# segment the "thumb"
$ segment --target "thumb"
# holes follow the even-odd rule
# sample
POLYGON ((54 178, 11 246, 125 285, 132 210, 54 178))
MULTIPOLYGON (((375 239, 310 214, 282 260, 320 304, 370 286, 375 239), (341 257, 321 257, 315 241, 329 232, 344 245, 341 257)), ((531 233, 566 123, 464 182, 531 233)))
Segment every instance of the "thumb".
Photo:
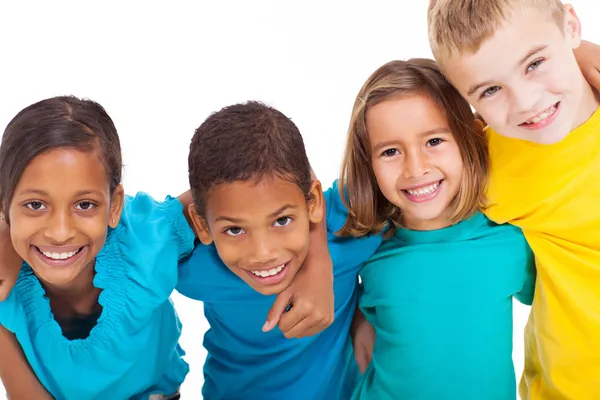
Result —
POLYGON ((290 306, 292 301, 292 292, 287 290, 280 293, 277 297, 269 311, 267 315, 266 321, 262 328, 262 332, 267 332, 271 330, 278 324, 281 317, 288 309, 288 306, 290 306))

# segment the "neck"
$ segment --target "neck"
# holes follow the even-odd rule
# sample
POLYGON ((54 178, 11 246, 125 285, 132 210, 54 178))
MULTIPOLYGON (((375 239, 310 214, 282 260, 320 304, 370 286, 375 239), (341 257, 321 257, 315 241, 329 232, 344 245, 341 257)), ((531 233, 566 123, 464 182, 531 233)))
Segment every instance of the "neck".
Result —
POLYGON ((590 85, 582 76, 583 91, 579 109, 580 110, 575 126, 572 127, 572 130, 585 123, 597 110, 600 106, 600 96, 598 92, 590 86, 590 85))
POLYGON ((422 219, 418 220, 416 219, 402 218, 402 226, 407 229, 417 231, 430 231, 442 229, 450 226, 453 224, 446 218, 441 216, 433 219, 422 219))
POLYGON ((95 260, 92 260, 80 274, 67 284, 63 285, 54 285, 50 283, 42 281, 41 282, 49 298, 52 298, 72 304, 74 306, 89 298, 99 293, 99 289, 95 288, 93 284, 93 280, 95 275, 95 260))

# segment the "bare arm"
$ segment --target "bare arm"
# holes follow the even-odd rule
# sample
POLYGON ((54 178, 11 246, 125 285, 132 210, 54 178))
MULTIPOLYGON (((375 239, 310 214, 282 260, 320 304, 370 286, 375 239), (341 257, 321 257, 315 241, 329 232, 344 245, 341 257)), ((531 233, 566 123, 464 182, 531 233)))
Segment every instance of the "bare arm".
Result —
POLYGON ((0 358, 0 377, 10 400, 28 400, 33 399, 40 400, 53 399, 41 384, 32 370, 23 353, 20 345, 14 335, 4 327, 0 326, 0 347, 2 356, 0 358))
POLYGON ((582 41, 581 44, 574 52, 576 58, 583 75, 590 85, 600 92, 600 45, 586 41, 582 41))
POLYGON ((10 229, 2 217, 0 217, 0 296, 0 301, 4 301, 8 296, 16 281, 23 261, 15 251, 10 238, 10 229))
POLYGON ((365 372, 372 359, 372 355, 374 347, 376 335, 373 326, 368 322, 363 314, 357 306, 351 327, 351 335, 354 351, 355 358, 360 370, 361 374, 365 372))

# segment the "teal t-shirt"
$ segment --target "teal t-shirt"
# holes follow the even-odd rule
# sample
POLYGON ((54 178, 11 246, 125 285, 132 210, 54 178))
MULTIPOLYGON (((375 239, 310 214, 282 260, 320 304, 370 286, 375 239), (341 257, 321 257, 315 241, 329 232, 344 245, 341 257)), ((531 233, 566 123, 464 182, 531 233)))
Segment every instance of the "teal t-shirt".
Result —
POLYGON ((181 325, 173 305, 169 298, 178 280, 178 260, 186 256, 193 250, 194 236, 182 212, 182 205, 177 199, 168 198, 163 202, 157 202, 143 192, 134 197, 127 196, 119 225, 114 229, 110 229, 104 246, 96 257, 94 285, 103 290, 98 299, 103 308, 101 315, 87 338, 70 340, 63 336, 61 328, 55 320, 43 287, 28 265, 24 264, 16 284, 7 299, 0 303, 0 323, 15 334, 31 367, 44 387, 58 400, 83 399, 147 399, 152 394, 171 394, 179 388, 189 370, 178 342, 181 332, 181 325))
POLYGON ((523 303, 532 304, 535 278, 534 257, 520 229, 510 225, 497 225, 480 213, 467 220, 445 229, 430 231, 398 230, 394 236, 383 243, 376 253, 361 269, 362 291, 359 302, 360 308, 376 331, 376 340, 371 363, 354 394, 354 398, 380 400, 392 399, 431 400, 503 400, 516 398, 516 383, 512 355, 513 316, 512 311, 512 299, 514 295, 523 303))

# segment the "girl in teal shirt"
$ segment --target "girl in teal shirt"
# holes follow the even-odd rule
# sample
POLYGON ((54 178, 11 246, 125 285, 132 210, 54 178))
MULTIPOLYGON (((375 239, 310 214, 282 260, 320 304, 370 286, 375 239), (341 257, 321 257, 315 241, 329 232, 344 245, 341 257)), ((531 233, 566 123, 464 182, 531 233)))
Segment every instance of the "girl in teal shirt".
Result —
POLYGON ((433 61, 415 59, 407 62, 395 61, 384 65, 372 74, 359 92, 353 109, 343 171, 343 186, 347 188, 350 217, 341 231, 341 235, 362 236, 388 228, 387 239, 361 270, 362 288, 355 324, 358 343, 373 324, 376 337, 371 361, 353 397, 362 399, 449 399, 513 399, 516 395, 515 373, 512 361, 512 300, 514 295, 525 304, 531 304, 535 281, 533 256, 520 230, 510 225, 498 226, 477 211, 484 198, 488 163, 487 146, 479 132, 470 107, 443 77, 433 61))

